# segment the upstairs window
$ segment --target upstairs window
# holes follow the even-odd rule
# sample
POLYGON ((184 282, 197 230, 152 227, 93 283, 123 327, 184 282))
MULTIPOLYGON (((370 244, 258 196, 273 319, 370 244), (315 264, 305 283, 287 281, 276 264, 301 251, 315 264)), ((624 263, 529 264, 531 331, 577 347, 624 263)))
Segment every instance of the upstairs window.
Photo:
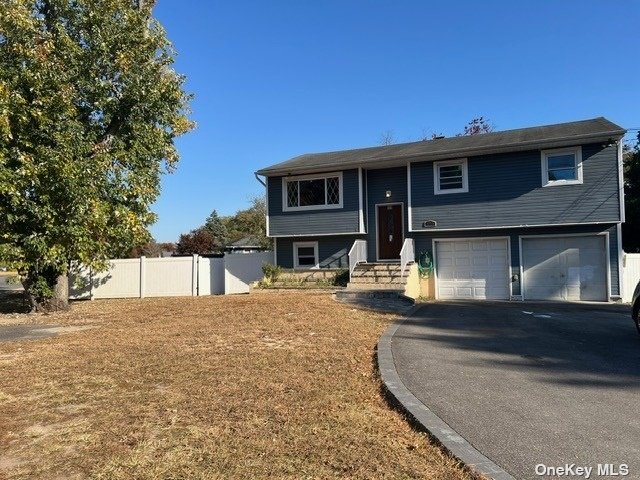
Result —
POLYGON ((468 192, 468 172, 466 159, 434 162, 434 192, 437 196, 439 194, 462 193, 468 192))
POLYGON ((542 165, 542 186, 549 186, 575 184, 582 184, 582 167, 581 148, 577 148, 542 151, 542 155, 541 159, 542 165))
POLYGON ((343 190, 342 179, 342 173, 336 173, 317 175, 309 175, 283 178, 283 211, 289 211, 316 209, 342 208, 342 194, 343 190))

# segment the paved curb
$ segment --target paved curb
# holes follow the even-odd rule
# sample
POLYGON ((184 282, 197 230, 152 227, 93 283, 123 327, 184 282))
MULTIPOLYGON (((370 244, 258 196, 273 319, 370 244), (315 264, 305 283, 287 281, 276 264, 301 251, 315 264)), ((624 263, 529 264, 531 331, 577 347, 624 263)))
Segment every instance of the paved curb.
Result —
POLYGON ((379 339, 377 347, 377 363, 383 383, 387 391, 404 411, 417 423, 434 437, 444 448, 449 453, 475 472, 497 480, 514 480, 516 479, 476 449, 467 441, 412 394, 401 380, 396 370, 391 347, 394 334, 405 321, 416 313, 421 306, 416 305, 400 320, 389 327, 379 339))

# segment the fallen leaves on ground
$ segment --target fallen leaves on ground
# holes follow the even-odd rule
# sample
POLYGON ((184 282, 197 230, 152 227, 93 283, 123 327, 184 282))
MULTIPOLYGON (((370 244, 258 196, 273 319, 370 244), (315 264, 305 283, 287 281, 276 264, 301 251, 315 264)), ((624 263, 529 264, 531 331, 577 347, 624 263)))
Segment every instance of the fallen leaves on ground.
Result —
POLYGON ((329 295, 296 292, 212 297, 111 300, 75 303, 71 312, 39 317, 29 316, 29 321, 96 327, 39 341, 0 343, 0 477, 15 478, 184 479, 271 478, 414 478, 461 479, 470 477, 384 402, 374 365, 374 351, 377 339, 394 317, 335 303, 329 295))

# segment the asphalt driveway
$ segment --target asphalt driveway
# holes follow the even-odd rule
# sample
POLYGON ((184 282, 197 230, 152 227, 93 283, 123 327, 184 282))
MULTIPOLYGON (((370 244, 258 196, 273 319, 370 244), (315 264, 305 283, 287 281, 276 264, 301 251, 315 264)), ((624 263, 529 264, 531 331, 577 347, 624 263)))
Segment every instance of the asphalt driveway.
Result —
POLYGON ((59 325, 49 324, 23 324, 21 325, 0 325, 0 342, 32 340, 37 340, 54 336, 61 330, 59 325))
POLYGON ((629 478, 640 478, 640 340, 626 307, 614 305, 484 302, 443 302, 425 305, 399 328, 392 339, 392 352, 399 376, 412 393, 481 452, 519 479, 558 478, 536 475, 536 465, 561 466, 571 464, 595 468, 590 478, 608 478, 596 476, 598 464, 629 464, 629 478))

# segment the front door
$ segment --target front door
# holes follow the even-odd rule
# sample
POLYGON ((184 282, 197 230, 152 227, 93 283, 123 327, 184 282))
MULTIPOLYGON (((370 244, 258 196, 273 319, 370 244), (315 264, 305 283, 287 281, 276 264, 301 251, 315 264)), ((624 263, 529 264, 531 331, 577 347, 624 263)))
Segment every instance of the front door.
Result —
POLYGON ((403 242, 403 213, 401 204, 392 204, 390 205, 377 205, 377 231, 378 253, 378 260, 399 260, 403 242))

